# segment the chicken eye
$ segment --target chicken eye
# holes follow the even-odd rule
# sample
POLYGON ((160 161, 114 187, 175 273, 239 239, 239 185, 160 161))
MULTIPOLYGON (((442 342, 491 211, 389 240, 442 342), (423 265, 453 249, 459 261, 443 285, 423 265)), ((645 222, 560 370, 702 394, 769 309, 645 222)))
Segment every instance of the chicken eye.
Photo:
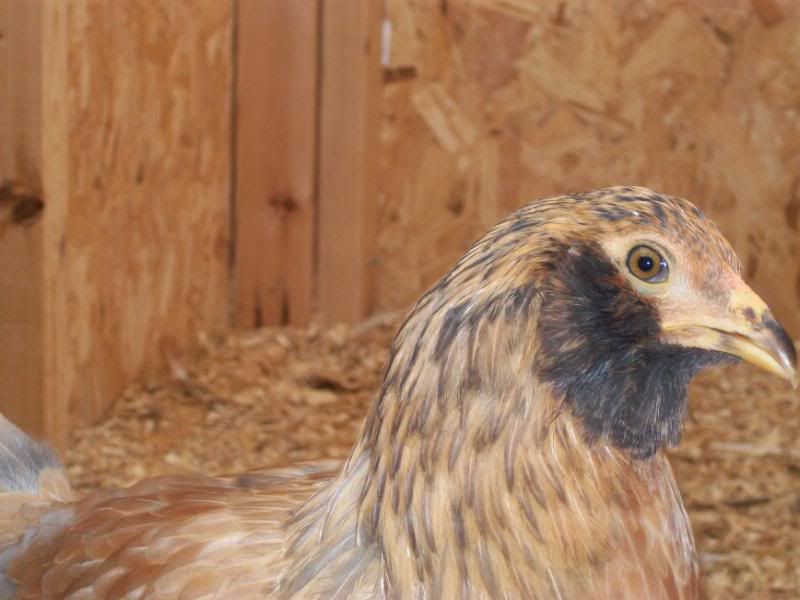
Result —
POLYGON ((628 255, 627 264, 628 268, 633 275, 642 280, 650 283, 654 283, 666 281, 669 271, 668 264, 658 251, 648 246, 640 245, 632 249, 628 255))

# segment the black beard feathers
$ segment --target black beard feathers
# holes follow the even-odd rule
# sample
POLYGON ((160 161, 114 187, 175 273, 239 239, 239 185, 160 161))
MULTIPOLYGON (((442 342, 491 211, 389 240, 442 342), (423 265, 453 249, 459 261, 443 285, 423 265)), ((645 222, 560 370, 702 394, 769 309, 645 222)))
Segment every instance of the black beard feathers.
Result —
POLYGON ((557 260, 550 262, 550 271, 545 281, 538 335, 541 341, 538 374, 542 381, 549 384, 575 416, 582 421, 590 442, 603 438, 619 448, 629 450, 635 458, 648 458, 662 447, 677 445, 688 406, 687 394, 690 381, 703 368, 737 360, 724 353, 664 344, 656 339, 661 329, 657 309, 645 298, 637 294, 599 246, 582 244, 564 248, 557 260))

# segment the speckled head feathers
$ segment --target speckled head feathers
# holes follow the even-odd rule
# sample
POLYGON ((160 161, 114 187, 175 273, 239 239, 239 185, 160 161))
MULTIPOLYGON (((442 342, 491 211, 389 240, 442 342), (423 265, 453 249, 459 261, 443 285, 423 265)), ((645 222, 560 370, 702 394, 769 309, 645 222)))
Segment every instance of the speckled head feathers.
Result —
POLYGON ((734 252, 713 223, 691 202, 638 187, 618 187, 533 201, 507 217, 472 246, 455 266, 415 305, 397 338, 385 383, 403 401, 418 407, 411 423, 413 431, 427 429, 472 388, 500 388, 521 377, 517 369, 523 364, 531 375, 529 395, 544 384, 582 420, 590 438, 606 440, 646 457, 664 445, 676 443, 686 410, 686 385, 700 367, 721 361, 719 353, 667 349, 657 341, 661 310, 679 309, 670 296, 652 297, 639 293, 626 274, 620 258, 609 255, 619 242, 624 250, 638 240, 655 239, 675 259, 675 271, 686 279, 685 288, 703 288, 710 297, 724 287, 728 273, 739 273, 740 266, 734 252), (438 366, 436 378, 420 375, 420 364, 431 362, 438 366))

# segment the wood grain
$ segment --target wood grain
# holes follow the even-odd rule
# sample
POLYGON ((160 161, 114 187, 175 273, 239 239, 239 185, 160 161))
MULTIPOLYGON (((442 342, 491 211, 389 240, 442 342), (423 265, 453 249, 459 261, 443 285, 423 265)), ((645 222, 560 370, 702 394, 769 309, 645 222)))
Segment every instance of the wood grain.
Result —
POLYGON ((158 368, 192 342, 198 330, 223 326, 226 315, 229 243, 230 132, 232 80, 232 12, 230 2, 146 0, 115 3, 85 0, 58 8, 66 33, 66 159, 64 179, 68 182, 62 213, 51 215, 53 228, 48 237, 47 256, 54 259, 47 286, 55 295, 46 302, 57 330, 48 348, 59 360, 51 375, 54 386, 50 400, 69 406, 70 417, 87 422, 102 414, 133 376, 158 368))
POLYGON ((13 143, 2 151, 3 177, 20 180, 20 189, 42 199, 44 209, 0 233, 2 340, 0 367, 2 411, 20 424, 63 445, 75 423, 93 421, 106 410, 130 380, 177 359, 199 330, 224 326, 228 291, 230 144, 232 81, 232 3, 143 1, 119 2, 43 0, 29 3, 3 2, 1 16, 16 20, 0 42, 4 69, 2 134, 13 143))
POLYGON ((411 74, 385 84, 381 135, 380 218, 376 305, 380 308, 403 308, 446 270, 465 248, 502 215, 537 197, 620 184, 637 184, 691 199, 719 224, 745 264, 747 279, 797 338, 800 334, 800 177, 800 74, 800 5, 782 0, 737 0, 729 2, 586 3, 579 0, 532 2, 477 0, 443 3, 388 0, 388 14, 394 30, 389 72, 411 74))
POLYGON ((42 3, 36 0, 28 2, 0 0, 0 411, 22 427, 39 433, 43 430, 44 410, 42 393, 43 373, 42 274, 42 226, 40 209, 22 219, 25 204, 41 202, 42 119, 41 90, 41 19, 42 3))
POLYGON ((264 324, 307 323, 312 313, 316 154, 318 4, 314 1, 295 2, 240 0, 238 4, 237 27, 236 173, 235 198, 235 323, 240 326, 259 326, 264 324))
POLYGON ((320 124, 318 253, 317 267, 318 283, 317 294, 318 308, 322 317, 330 321, 355 321, 369 314, 373 303, 372 293, 375 262, 374 229, 378 199, 377 177, 380 116, 380 41, 381 3, 377 0, 355 0, 347 2, 322 0, 322 66, 320 124))

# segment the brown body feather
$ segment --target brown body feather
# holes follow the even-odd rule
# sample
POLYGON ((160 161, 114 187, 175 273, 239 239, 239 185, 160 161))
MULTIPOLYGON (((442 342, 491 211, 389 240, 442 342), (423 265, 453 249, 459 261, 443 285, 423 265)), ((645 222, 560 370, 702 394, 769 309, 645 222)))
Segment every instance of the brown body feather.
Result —
POLYGON ((126 598, 459 598, 695 598, 698 583, 691 533, 668 463, 660 456, 636 467, 610 449, 593 449, 594 459, 587 463, 569 427, 555 427, 542 443, 548 451, 536 461, 519 460, 517 481, 509 487, 500 456, 477 457, 461 471, 443 480, 419 481, 412 506, 400 499, 397 512, 391 504, 409 490, 405 471, 385 488, 380 533, 357 533, 362 510, 373 511, 375 498, 360 503, 361 487, 369 475, 366 464, 335 480, 335 463, 258 473, 236 478, 166 477, 147 481, 122 491, 98 494, 75 504, 50 506, 49 522, 30 532, 41 538, 12 563, 9 574, 18 584, 17 598, 121 599, 126 598))
MULTIPOLYGON (((655 452, 637 438, 621 436, 581 418, 580 393, 567 396, 542 365, 556 360, 539 334, 544 319, 569 318, 570 299, 560 305, 548 304, 548 293, 573 293, 559 266, 578 245, 631 226, 678 236, 690 253, 711 254, 721 270, 739 268, 728 245, 689 203, 637 188, 619 188, 531 204, 508 218, 475 244, 459 263, 415 305, 395 339, 382 386, 349 460, 265 471, 232 478, 170 477, 147 481, 126 490, 98 494, 74 503, 67 495, 44 511, 38 495, 27 496, 31 508, 25 520, 5 521, 7 573, 19 598, 113 599, 118 598, 581 598, 696 599, 698 574, 692 534, 671 469, 659 447, 674 442, 666 420, 655 452), (626 446, 633 438, 641 452, 626 446)), ((559 342, 558 352, 577 351, 591 343, 586 332, 559 342)), ((621 279, 609 274, 617 303, 633 298, 621 279)), ((661 427, 660 413, 654 408, 650 420, 661 427)))

